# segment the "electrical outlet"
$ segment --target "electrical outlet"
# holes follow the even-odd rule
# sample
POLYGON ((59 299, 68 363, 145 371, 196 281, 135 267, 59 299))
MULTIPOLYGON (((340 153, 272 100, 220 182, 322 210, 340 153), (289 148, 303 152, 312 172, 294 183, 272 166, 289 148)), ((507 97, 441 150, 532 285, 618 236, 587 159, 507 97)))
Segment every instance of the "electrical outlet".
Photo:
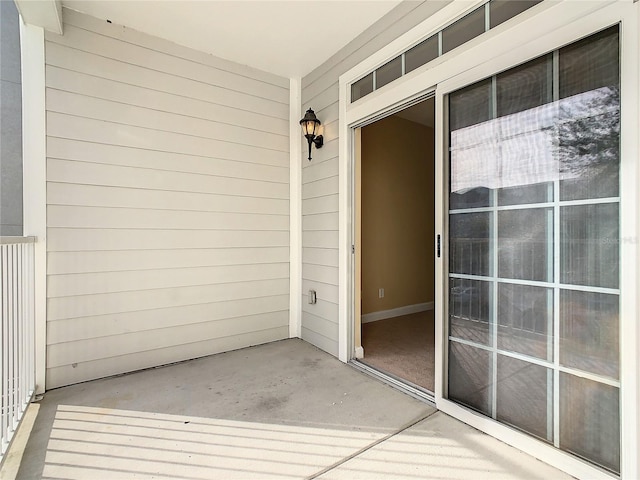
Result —
POLYGON ((385 292, 384 293, 384 288, 379 288, 379 298, 384 298, 385 292))
POLYGON ((308 303, 311 304, 316 304, 317 302, 317 294, 315 290, 309 290, 308 295, 308 303))

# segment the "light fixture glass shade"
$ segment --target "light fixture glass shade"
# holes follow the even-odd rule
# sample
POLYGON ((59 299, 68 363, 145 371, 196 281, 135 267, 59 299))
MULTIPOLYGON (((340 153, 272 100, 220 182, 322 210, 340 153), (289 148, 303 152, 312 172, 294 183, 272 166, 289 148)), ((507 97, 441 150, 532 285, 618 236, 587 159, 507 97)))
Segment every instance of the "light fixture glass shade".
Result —
POLYGON ((303 133, 306 137, 308 135, 315 136, 318 123, 317 121, 305 121, 301 124, 302 126, 303 133))
POLYGON ((312 139, 316 134, 318 126, 322 123, 318 120, 313 110, 310 107, 306 112, 304 117, 300 120, 300 124, 302 128, 303 133, 307 138, 311 137, 312 139))

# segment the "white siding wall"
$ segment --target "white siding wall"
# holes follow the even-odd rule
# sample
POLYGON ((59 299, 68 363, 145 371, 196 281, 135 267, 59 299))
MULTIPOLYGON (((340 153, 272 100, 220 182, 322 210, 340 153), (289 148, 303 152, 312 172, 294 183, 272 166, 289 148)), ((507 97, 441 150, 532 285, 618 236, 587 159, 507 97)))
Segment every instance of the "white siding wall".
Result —
POLYGON ((288 337, 289 273, 289 80, 209 56, 117 25, 65 10, 65 35, 46 34, 48 286, 47 359, 47 388, 211 354, 288 337))
POLYGON ((302 242, 303 250, 302 257, 303 289, 302 338, 334 355, 338 355, 338 154, 339 77, 344 73, 445 6, 449 1, 404 2, 397 7, 326 62, 302 80, 302 109, 312 108, 324 125, 324 147, 318 151, 314 149, 311 163, 303 159, 302 186, 302 242), (309 289, 317 290, 317 304, 309 306, 306 296, 309 289))

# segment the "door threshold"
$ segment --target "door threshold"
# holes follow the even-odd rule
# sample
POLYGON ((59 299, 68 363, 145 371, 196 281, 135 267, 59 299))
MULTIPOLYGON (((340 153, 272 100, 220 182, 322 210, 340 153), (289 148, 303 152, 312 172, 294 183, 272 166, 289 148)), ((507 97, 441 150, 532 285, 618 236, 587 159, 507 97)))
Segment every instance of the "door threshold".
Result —
POLYGON ((348 364, 362 372, 378 379, 390 386, 416 399, 427 403, 436 408, 435 402, 435 398, 433 393, 420 387, 419 386, 388 373, 376 369, 356 359, 352 359, 348 364))

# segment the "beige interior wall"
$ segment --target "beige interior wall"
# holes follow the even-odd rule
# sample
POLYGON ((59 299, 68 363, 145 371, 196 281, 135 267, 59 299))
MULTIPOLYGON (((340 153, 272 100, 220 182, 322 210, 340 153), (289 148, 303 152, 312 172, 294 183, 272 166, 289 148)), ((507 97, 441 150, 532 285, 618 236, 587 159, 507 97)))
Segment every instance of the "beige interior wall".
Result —
POLYGON ((362 128, 362 314, 433 301, 434 297, 434 158, 433 131, 429 127, 394 116, 392 116, 362 128), (385 289, 385 298, 379 298, 379 288, 385 289))

